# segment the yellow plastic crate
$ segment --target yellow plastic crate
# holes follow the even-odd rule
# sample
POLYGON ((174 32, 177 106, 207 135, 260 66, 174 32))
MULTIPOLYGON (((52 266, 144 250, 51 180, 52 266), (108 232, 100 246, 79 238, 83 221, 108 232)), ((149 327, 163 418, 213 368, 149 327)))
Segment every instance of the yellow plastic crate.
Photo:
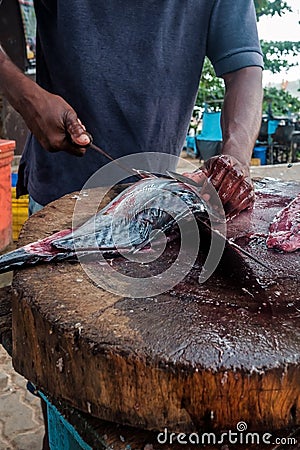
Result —
POLYGON ((12 186, 12 232, 14 241, 18 240, 19 234, 22 227, 25 222, 28 218, 28 210, 29 196, 25 195, 18 199, 16 199, 16 188, 12 186))

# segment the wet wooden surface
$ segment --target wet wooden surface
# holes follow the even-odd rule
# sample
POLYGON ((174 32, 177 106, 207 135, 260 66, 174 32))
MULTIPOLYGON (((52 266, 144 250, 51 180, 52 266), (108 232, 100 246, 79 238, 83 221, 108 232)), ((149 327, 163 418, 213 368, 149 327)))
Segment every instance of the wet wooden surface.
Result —
POLYGON ((12 351, 12 335, 11 337, 12 331, 12 308, 11 295, 12 293, 11 286, 5 286, 0 288, 0 342, 9 354, 11 355, 12 351))
MULTIPOLYGON (((167 428, 176 432, 192 432, 202 429, 235 429, 237 423, 243 419, 252 430, 270 430, 297 426, 300 422, 300 405, 299 252, 289 255, 276 254, 265 248, 263 239, 249 238, 253 230, 262 233, 281 204, 298 193, 300 188, 298 183, 278 184, 275 193, 273 180, 256 189, 268 189, 268 196, 257 195, 257 205, 253 212, 243 214, 229 228, 229 233, 239 233, 239 241, 272 264, 272 273, 227 250, 222 268, 203 285, 199 285, 197 275, 201 262, 200 260, 187 279, 171 291, 154 297, 136 298, 117 296, 105 291, 89 279, 79 264, 59 263, 30 268, 15 274, 13 284, 13 362, 16 370, 32 381, 51 398, 61 399, 92 416, 109 421, 151 430, 167 428), (232 270, 228 271, 228 264, 232 260, 232 270)), ((76 197, 69 195, 47 207, 27 222, 20 237, 19 246, 70 226, 76 197)), ((89 193, 91 201, 96 193, 89 193)), ((170 252, 177 246, 173 242, 170 252)))

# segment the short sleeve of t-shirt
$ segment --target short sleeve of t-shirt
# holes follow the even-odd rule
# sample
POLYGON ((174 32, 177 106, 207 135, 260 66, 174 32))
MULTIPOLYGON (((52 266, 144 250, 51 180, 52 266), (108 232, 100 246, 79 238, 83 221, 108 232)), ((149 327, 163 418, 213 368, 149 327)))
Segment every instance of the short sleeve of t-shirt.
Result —
POLYGON ((214 67, 217 76, 249 66, 258 66, 263 67, 263 60, 257 31, 256 16, 253 0, 216 0, 211 15, 207 43, 207 55, 214 67))

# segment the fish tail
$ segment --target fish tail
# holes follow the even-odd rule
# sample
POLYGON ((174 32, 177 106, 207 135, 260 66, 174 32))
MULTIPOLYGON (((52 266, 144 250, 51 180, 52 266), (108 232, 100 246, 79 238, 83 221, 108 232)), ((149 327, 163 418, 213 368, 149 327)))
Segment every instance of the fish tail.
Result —
POLYGON ((22 247, 22 248, 17 249, 7 253, 0 256, 0 273, 4 273, 21 267, 26 265, 38 263, 38 259, 42 259, 42 258, 28 252, 22 247))
POLYGON ((70 259, 68 260, 76 259, 74 256, 74 252, 56 252, 52 254, 48 253, 39 253, 29 252, 25 246, 7 253, 0 256, 0 274, 14 270, 49 262, 61 261, 63 260, 70 259))

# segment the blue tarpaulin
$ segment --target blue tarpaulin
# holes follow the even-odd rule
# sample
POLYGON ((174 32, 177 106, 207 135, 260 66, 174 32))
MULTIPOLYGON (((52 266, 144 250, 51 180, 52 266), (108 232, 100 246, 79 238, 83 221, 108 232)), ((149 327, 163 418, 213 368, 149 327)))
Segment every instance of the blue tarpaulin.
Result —
POLYGON ((197 137, 198 140, 217 141, 222 141, 221 119, 221 112, 205 112, 203 113, 202 124, 202 131, 197 137))

